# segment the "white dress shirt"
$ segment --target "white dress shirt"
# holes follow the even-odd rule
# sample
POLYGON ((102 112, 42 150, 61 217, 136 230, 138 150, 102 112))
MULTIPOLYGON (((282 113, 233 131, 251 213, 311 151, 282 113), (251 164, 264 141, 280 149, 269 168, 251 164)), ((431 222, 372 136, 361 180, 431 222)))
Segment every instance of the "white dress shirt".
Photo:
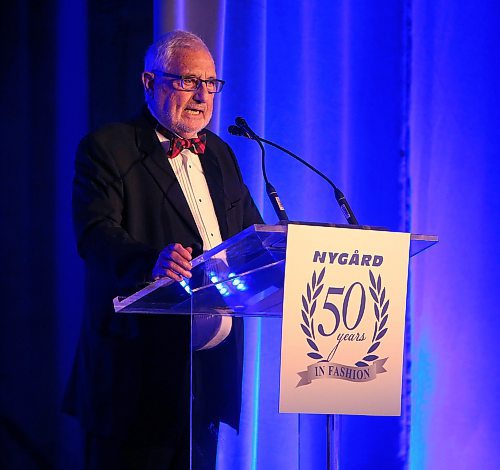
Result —
MULTIPOLYGON (((199 155, 187 149, 183 149, 175 158, 167 158, 183 192, 203 242, 203 250, 207 251, 223 242, 222 240, 219 226, 199 155)), ((214 318, 208 319, 198 315, 193 318, 195 328, 209 328, 213 329, 210 340, 203 345, 199 345, 198 349, 210 349, 221 343, 229 335, 232 324, 232 318, 228 316, 220 316, 221 321, 214 324, 214 318)), ((170 150, 170 141, 156 130, 159 140, 166 153, 170 150)))
MULTIPOLYGON (((199 155, 187 149, 183 149, 181 153, 174 158, 169 158, 168 160, 180 185, 194 219, 195 223, 203 241, 203 250, 207 251, 223 242, 222 241, 221 235, 213 204, 201 163, 199 155)), ((170 141, 160 133, 156 132, 161 144, 167 153, 170 146, 170 141)))

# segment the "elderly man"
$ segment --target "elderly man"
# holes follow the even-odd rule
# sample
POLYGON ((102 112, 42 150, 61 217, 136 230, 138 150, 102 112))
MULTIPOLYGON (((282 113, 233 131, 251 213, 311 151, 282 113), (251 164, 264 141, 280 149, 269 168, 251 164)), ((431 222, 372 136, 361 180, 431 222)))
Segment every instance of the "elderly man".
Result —
MULTIPOLYGON (((117 315, 113 313, 112 298, 132 292, 144 283, 166 275, 176 281, 190 277, 190 259, 253 224, 263 222, 244 183, 234 154, 226 143, 205 128, 212 116, 214 96, 223 89, 224 81, 217 79, 213 58, 202 40, 191 33, 176 31, 163 36, 147 50, 143 79, 147 108, 135 121, 108 125, 84 138, 77 151, 73 196, 74 222, 79 252, 85 263, 86 274, 84 319, 75 363, 65 399, 65 410, 79 419, 87 434, 87 468, 125 469, 130 468, 187 468, 189 460, 189 353, 190 323, 185 317, 117 315)), ((226 339, 214 349, 202 354, 212 355, 210 375, 218 380, 217 357, 233 357, 237 364, 219 389, 211 384, 202 384, 207 393, 232 393, 239 388, 241 359, 238 349, 238 328, 233 327, 226 339)), ((220 420, 238 427, 238 400, 218 400, 224 404, 206 414, 208 427, 216 430, 220 420)), ((196 466, 213 466, 214 456, 201 453, 196 466)), ((216 440, 206 446, 214 453, 216 440)))

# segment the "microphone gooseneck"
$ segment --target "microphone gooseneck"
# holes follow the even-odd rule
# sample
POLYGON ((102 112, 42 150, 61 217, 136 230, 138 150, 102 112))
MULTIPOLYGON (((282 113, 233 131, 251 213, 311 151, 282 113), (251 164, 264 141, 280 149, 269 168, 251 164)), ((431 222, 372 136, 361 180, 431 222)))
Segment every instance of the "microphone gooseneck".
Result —
POLYGON ((273 142, 263 138, 260 138, 261 141, 278 149, 289 155, 303 164, 313 171, 325 180, 329 184, 331 185, 334 190, 335 197, 343 214, 347 221, 351 225, 359 225, 357 220, 344 195, 340 189, 324 174, 309 163, 287 149, 273 142))
POLYGON ((290 221, 287 214, 276 190, 267 177, 265 162, 265 149, 260 138, 256 135, 243 118, 239 117, 235 119, 236 126, 233 125, 229 126, 228 131, 233 135, 246 137, 257 142, 261 150, 261 166, 266 188, 266 192, 269 198, 275 212, 280 222, 285 221, 290 221))
MULTIPOLYGON (((320 176, 329 184, 333 187, 336 200, 345 218, 350 225, 359 225, 357 220, 344 195, 340 189, 324 174, 309 163, 287 149, 273 142, 258 136, 249 126, 242 117, 237 117, 235 120, 236 126, 230 126, 228 130, 232 135, 247 137, 258 142, 261 147, 262 152, 264 152, 262 142, 272 146, 280 150, 300 162, 320 176)), ((267 186, 268 181, 266 176, 264 176, 267 186)))

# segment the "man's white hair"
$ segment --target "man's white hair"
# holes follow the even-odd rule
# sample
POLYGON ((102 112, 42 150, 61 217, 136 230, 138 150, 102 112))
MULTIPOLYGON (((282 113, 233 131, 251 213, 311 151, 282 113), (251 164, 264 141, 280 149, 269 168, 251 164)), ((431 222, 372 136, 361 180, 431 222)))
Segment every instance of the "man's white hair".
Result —
POLYGON ((210 53, 209 49, 200 37, 190 32, 180 30, 176 30, 165 34, 158 38, 148 49, 145 56, 145 71, 160 70, 167 71, 171 63, 173 57, 178 49, 185 48, 200 48, 204 49, 210 53))

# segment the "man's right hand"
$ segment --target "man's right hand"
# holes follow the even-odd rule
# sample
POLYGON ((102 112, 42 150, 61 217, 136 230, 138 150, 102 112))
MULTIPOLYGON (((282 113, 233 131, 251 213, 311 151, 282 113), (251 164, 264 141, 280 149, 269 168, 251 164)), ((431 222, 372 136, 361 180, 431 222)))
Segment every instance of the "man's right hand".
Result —
POLYGON ((191 267, 192 253, 193 249, 190 247, 185 248, 180 243, 176 243, 167 246, 162 250, 155 265, 152 272, 152 276, 154 280, 164 277, 167 277, 176 281, 181 281, 183 277, 187 278, 191 278, 191 267))

